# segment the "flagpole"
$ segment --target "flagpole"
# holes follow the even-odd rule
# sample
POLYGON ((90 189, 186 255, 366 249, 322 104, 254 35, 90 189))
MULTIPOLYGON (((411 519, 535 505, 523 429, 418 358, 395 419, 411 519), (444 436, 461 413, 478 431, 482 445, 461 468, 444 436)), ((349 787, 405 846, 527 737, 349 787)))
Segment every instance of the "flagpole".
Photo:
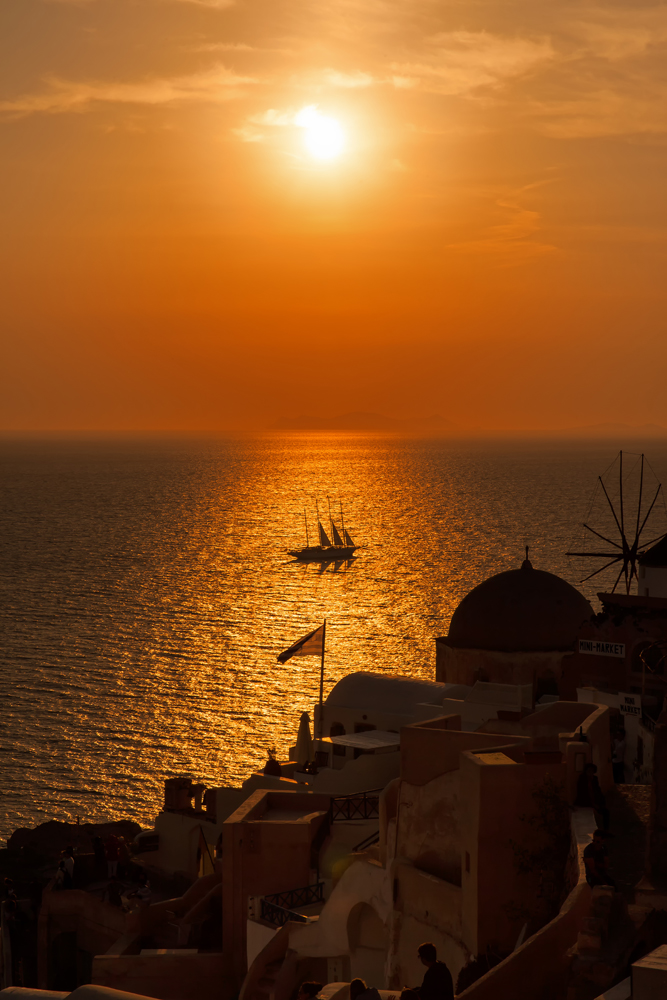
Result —
POLYGON ((322 647, 321 661, 320 682, 319 705, 318 732, 318 739, 322 740, 323 724, 323 709, 324 677, 325 650, 326 634, 326 618, 323 624, 322 647))

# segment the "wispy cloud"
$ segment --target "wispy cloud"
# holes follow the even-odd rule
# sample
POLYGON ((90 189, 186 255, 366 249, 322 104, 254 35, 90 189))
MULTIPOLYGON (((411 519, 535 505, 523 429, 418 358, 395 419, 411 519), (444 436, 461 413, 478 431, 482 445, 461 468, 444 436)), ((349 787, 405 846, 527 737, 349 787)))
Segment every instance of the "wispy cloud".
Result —
POLYGON ((372 86, 376 81, 371 73, 359 71, 352 73, 341 72, 333 69, 326 69, 323 75, 324 82, 333 87, 337 87, 347 89, 353 89, 364 88, 372 86))
POLYGON ((560 100, 552 100, 548 102, 534 102, 529 106, 541 132, 556 138, 570 139, 643 134, 661 135, 667 132, 667 86, 649 94, 634 94, 603 87, 560 100))
POLYGON ((401 87, 420 85, 424 89, 448 95, 461 95, 482 87, 495 87, 512 78, 520 76, 553 58, 554 52, 550 42, 544 39, 505 38, 485 32, 456 31, 432 37, 425 46, 419 61, 392 64, 395 85, 401 87))
POLYGON ((585 17, 565 18, 560 25, 557 39, 558 55, 551 69, 532 91, 523 107, 540 131, 558 138, 575 138, 666 133, 667 129, 667 80, 663 71, 667 54, 667 4, 652 8, 613 9, 587 8, 585 17))
POLYGON ((524 208, 513 197, 501 197, 496 200, 495 205, 505 217, 504 221, 489 227, 477 238, 448 245, 446 249, 467 254, 482 254, 496 257, 499 265, 508 266, 522 263, 528 259, 543 256, 556 251, 556 246, 538 241, 535 237, 540 228, 540 216, 538 212, 524 208))
POLYGON ((230 100, 240 95, 244 87, 255 82, 253 78, 240 76, 223 66, 219 65, 208 70, 189 75, 169 78, 156 78, 138 82, 99 82, 69 81, 56 78, 49 79, 49 89, 40 93, 23 95, 12 100, 0 101, 0 112, 6 115, 27 115, 37 113, 61 113, 71 111, 83 111, 95 103, 100 102, 145 105, 156 105, 186 102, 217 102, 230 100))
POLYGON ((232 134, 237 136, 241 141, 249 143, 259 143, 263 142, 265 137, 264 134, 251 124, 247 124, 242 126, 231 129, 232 134))
POLYGON ((193 47, 191 51, 202 52, 230 51, 233 52, 257 52, 258 49, 245 43, 233 42, 212 42, 210 43, 202 43, 193 47))
POLYGON ((566 31, 575 40, 580 56, 591 56, 612 61, 619 61, 658 52, 656 48, 667 41, 667 5, 662 4, 652 8, 612 9, 596 8, 588 9, 585 16, 581 15, 566 24, 566 31))
POLYGON ((233 5, 236 0, 167 0, 167 2, 173 2, 188 3, 192 5, 217 9, 222 9, 233 5))

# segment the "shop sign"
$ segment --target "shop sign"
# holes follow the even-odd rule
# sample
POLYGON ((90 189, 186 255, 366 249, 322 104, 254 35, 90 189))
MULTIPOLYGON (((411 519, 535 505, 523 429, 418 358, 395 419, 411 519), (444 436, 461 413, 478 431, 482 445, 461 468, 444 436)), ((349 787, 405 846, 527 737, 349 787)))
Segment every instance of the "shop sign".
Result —
POLYGON ((619 706, 621 714, 640 716, 641 714, 641 694, 631 694, 619 693, 619 706))
POLYGON ((626 654, 625 651, 626 648, 624 643, 614 643, 595 640, 579 639, 579 653, 606 656, 610 656, 624 659, 626 654))

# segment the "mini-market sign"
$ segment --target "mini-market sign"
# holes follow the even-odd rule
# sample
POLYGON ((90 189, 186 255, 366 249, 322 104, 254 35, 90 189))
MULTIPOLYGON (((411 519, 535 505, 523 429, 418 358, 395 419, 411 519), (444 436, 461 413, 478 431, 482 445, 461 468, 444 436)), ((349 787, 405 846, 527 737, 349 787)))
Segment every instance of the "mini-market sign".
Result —
POLYGON ((594 640, 579 639, 579 652, 583 654, 610 656, 624 659, 626 654, 625 649, 625 643, 613 643, 594 640))

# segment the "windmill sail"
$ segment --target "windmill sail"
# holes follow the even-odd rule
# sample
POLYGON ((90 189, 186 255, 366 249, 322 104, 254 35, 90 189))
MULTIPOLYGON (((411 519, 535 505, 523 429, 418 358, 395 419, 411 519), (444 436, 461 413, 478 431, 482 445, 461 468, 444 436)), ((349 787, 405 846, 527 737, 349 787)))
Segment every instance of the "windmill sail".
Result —
POLYGON ((320 543, 321 546, 330 546, 331 543, 327 535, 325 530, 320 522, 318 522, 320 543))
MULTIPOLYGON (((626 594, 630 594, 633 578, 639 583, 638 566, 651 543, 641 538, 661 493, 662 488, 644 455, 640 454, 628 472, 624 472, 624 452, 618 454, 618 472, 610 475, 611 465, 604 475, 598 477, 602 509, 606 516, 606 530, 603 534, 584 521, 583 528, 598 539, 593 551, 587 544, 584 551, 569 551, 567 555, 582 558, 593 558, 607 561, 580 581, 587 582, 613 566, 620 569, 611 590, 613 594, 624 576, 626 594), (652 481, 649 492, 648 480, 649 476, 652 481), (653 498, 649 504, 650 496, 655 488, 653 498), (600 541, 608 544, 600 545, 600 541)), ((657 528, 654 517, 650 534, 657 528)), ((590 509, 591 513, 597 498, 595 494, 590 509)))
POLYGON ((348 531, 345 528, 344 530, 345 544, 348 546, 354 546, 355 543, 353 541, 350 536, 348 531))
POLYGON ((333 545, 343 545, 343 541, 340 535, 336 526, 332 521, 331 525, 332 529, 333 545))

